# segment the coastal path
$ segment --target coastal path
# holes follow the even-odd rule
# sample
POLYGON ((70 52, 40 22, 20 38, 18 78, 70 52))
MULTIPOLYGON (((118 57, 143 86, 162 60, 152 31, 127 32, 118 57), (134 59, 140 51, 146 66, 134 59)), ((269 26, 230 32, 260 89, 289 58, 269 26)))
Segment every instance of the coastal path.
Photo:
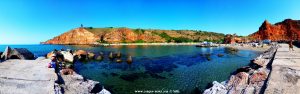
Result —
POLYGON ((272 66, 271 72, 266 86, 265 94, 300 94, 300 49, 294 46, 294 50, 296 51, 289 51, 289 49, 288 44, 280 44, 281 47, 278 48, 273 61, 272 66))

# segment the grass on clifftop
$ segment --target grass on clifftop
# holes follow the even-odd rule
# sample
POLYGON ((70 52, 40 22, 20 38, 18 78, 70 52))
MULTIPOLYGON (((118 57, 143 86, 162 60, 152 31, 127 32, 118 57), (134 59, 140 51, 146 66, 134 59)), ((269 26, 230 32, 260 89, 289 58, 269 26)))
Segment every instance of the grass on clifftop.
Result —
MULTIPOLYGON (((125 28, 131 30, 136 34, 138 35, 145 34, 145 32, 149 32, 153 35, 157 35, 166 40, 166 42, 174 42, 178 43, 187 42, 200 42, 204 41, 215 42, 223 42, 225 36, 226 35, 222 33, 210 32, 198 30, 169 30, 151 29, 143 29, 137 28, 139 29, 135 29, 125 28)), ((86 27, 85 29, 97 35, 103 35, 106 33, 107 33, 121 29, 124 29, 124 27, 120 28, 108 27, 104 28, 100 28, 86 27)), ((132 43, 145 43, 145 41, 143 40, 138 40, 134 42, 132 43)))

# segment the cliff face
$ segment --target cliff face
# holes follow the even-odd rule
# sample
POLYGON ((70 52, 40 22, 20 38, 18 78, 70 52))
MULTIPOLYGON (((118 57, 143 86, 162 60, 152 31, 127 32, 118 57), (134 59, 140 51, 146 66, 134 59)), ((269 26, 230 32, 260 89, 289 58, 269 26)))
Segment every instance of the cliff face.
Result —
POLYGON ((269 39, 274 41, 283 40, 293 40, 300 39, 300 22, 299 20, 295 20, 287 19, 282 22, 277 23, 273 25, 268 22, 269 21, 264 21, 262 25, 260 27, 258 31, 249 36, 256 40, 260 40, 269 39))
POLYGON ((74 29, 68 32, 64 33, 45 42, 43 43, 46 44, 92 44, 96 43, 96 41, 100 39, 99 37, 94 34, 90 32, 85 29, 81 28, 76 28, 78 29, 74 29))
POLYGON ((140 29, 118 28, 93 28, 89 27, 91 28, 78 28, 65 33, 51 39, 43 43, 46 44, 86 44, 107 43, 126 43, 147 42, 145 43, 156 42, 160 43, 163 42, 184 42, 201 41, 212 40, 216 41, 220 40, 224 38, 224 34, 218 33, 190 30, 169 30, 147 29, 140 29))

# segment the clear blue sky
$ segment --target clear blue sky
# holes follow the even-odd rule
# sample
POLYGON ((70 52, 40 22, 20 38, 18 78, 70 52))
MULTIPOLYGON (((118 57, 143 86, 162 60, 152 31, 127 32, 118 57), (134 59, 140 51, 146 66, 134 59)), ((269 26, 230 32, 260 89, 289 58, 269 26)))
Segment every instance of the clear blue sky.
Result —
POLYGON ((236 33, 240 35, 247 35, 257 31, 262 22, 266 19, 273 23, 289 18, 300 20, 300 0, 97 0, 93 1, 83 0, 0 0, 0 44, 37 44, 40 42, 45 41, 54 37, 73 28, 79 27, 81 23, 86 26, 99 27, 122 27, 137 28, 170 29, 187 29, 211 31, 225 33, 236 33))

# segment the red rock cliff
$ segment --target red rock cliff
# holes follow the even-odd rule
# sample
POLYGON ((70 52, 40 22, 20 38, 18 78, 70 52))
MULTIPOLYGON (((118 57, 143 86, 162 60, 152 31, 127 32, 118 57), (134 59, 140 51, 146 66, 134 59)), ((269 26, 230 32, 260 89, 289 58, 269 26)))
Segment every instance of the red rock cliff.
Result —
POLYGON ((283 40, 295 40, 300 39, 300 21, 298 20, 287 19, 282 22, 277 23, 273 25, 268 22, 267 20, 263 22, 263 23, 260 27, 258 31, 250 35, 250 37, 256 40, 260 40, 269 39, 274 41, 283 40))
POLYGON ((49 40, 43 43, 46 44, 93 44, 101 38, 83 28, 77 28, 62 34, 49 40))
POLYGON ((42 43, 47 44, 88 44, 109 43, 135 43, 148 42, 146 43, 159 42, 157 43, 168 42, 165 40, 169 39, 173 39, 178 38, 177 40, 181 39, 182 40, 186 40, 188 39, 192 41, 201 41, 210 39, 213 40, 219 40, 224 38, 224 34, 211 32, 186 30, 169 30, 147 29, 141 29, 119 28, 111 28, 113 27, 103 28, 82 27, 67 32, 60 35, 42 43), (164 33, 168 35, 163 35, 164 33))

